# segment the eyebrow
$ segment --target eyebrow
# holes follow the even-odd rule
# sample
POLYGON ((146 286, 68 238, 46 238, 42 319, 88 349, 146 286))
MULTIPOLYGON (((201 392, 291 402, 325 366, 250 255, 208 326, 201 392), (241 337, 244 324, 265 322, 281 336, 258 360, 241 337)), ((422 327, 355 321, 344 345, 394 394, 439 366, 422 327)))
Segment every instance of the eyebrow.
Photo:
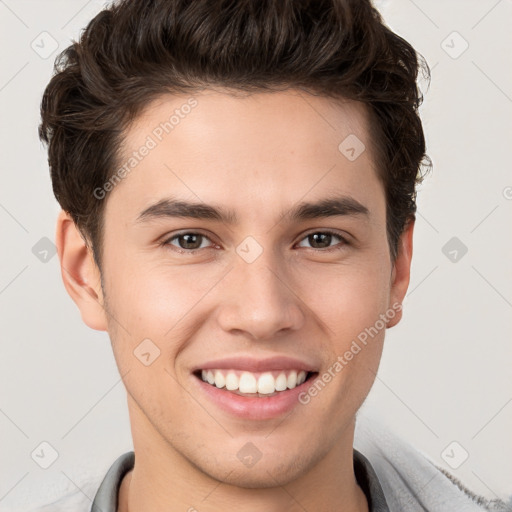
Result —
MULTIPOLYGON (((234 211, 203 203, 191 202, 169 198, 164 198, 144 209, 136 219, 136 223, 142 223, 163 218, 189 218, 218 221, 231 225, 237 223, 237 216, 234 211)), ((292 222, 339 216, 369 216, 369 209, 350 196, 329 197, 315 202, 302 202, 289 211, 281 213, 281 218, 285 218, 292 222)))

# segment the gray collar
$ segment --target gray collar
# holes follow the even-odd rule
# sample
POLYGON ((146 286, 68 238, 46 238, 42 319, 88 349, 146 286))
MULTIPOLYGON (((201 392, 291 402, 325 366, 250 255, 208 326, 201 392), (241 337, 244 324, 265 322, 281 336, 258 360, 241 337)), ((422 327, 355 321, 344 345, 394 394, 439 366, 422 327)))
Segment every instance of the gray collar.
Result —
POLYGON ((369 506, 369 512, 389 512, 389 508, 382 488, 376 473, 375 472, 368 459, 355 449, 354 450, 354 469, 356 480, 366 496, 369 506))

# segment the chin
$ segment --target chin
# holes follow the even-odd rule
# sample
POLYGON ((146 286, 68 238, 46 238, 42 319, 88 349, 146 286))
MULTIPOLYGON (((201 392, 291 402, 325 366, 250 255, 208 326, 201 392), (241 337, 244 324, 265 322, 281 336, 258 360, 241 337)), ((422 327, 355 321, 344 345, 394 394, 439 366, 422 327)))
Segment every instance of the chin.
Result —
POLYGON ((313 465, 311 460, 306 460, 302 454, 290 453, 289 460, 283 460, 283 457, 276 454, 271 458, 268 454, 262 456, 260 460, 251 467, 247 467, 237 459, 235 461, 231 460, 215 464, 214 467, 200 469, 214 479, 220 482, 238 487, 249 489, 258 489, 271 488, 286 485, 300 477, 313 465))

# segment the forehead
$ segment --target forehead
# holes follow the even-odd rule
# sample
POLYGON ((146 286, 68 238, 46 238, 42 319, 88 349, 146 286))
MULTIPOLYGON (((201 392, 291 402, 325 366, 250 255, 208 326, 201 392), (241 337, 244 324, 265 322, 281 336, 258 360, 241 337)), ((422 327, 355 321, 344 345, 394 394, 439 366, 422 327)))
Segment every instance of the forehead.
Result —
POLYGON ((119 168, 130 161, 134 164, 115 187, 108 202, 115 201, 116 196, 122 197, 126 214, 136 207, 141 211, 149 204, 168 195, 221 204, 229 203, 231 210, 245 210, 249 214, 262 216, 279 202, 279 210, 303 198, 313 199, 331 194, 354 196, 360 202, 368 201, 372 195, 382 195, 382 188, 374 164, 372 142, 369 138, 367 112, 363 105, 357 102, 335 100, 294 90, 246 95, 208 90, 194 95, 165 95, 152 102, 127 130, 119 157, 119 168))
POLYGON ((243 151, 251 146, 252 138, 265 143, 267 148, 275 148, 279 153, 296 149, 300 142, 308 142, 306 148, 324 138, 325 145, 332 144, 337 148, 339 139, 351 135, 356 135, 366 143, 371 144, 368 138, 368 113, 365 104, 345 99, 336 99, 313 95, 294 89, 278 92, 243 93, 238 91, 208 90, 190 95, 164 95, 154 100, 145 108, 125 134, 126 149, 133 149, 149 134, 159 143, 170 142, 181 134, 193 144, 195 149, 200 149, 201 143, 197 136, 206 135, 212 140, 216 134, 226 150, 224 136, 229 135, 240 144, 228 148, 233 152, 238 148, 243 151), (246 143, 241 143, 243 136, 246 143))

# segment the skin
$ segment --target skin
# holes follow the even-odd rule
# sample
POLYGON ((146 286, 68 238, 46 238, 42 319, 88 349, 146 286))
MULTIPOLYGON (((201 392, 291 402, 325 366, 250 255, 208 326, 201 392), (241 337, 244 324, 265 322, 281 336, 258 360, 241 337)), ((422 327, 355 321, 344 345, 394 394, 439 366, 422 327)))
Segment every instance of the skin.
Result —
MULTIPOLYGON (((259 421, 237 418, 225 412, 200 393, 191 369, 201 362, 237 355, 261 358, 284 354, 314 363, 322 375, 365 329, 376 324, 378 317, 403 300, 408 286, 412 253, 413 222, 402 232, 396 262, 391 261, 386 231, 384 188, 376 172, 366 112, 361 104, 313 96, 294 90, 238 96, 223 91, 206 90, 194 96, 199 104, 106 197, 102 275, 68 214, 62 212, 57 222, 57 245, 65 287, 79 308, 84 322, 93 329, 108 330, 117 364, 126 389, 136 461, 134 469, 122 480, 118 511, 217 511, 235 509, 242 511, 368 511, 367 501, 355 479, 352 463, 355 416, 374 382, 383 346, 385 327, 306 405, 296 406, 288 416, 259 421), (212 219, 162 218, 143 223, 137 221, 138 214, 154 202, 167 196, 232 209, 239 219, 232 226, 212 219), (352 197, 367 208, 368 215, 344 215, 293 222, 281 216, 302 201, 313 202, 335 194, 352 197), (161 245, 178 231, 205 234, 194 254, 179 253, 183 238, 161 245), (355 161, 349 161, 337 147, 350 134, 356 134, 367 148, 355 161), (253 263, 247 263, 235 250, 248 235, 254 238, 264 251, 253 263), (160 356, 147 367, 132 352, 147 337, 160 349, 160 356), (263 455, 251 469, 237 459, 238 451, 250 441, 263 455), (323 246, 306 235, 333 229, 347 240, 334 237, 323 246)), ((141 146, 154 128, 189 98, 167 95, 151 103, 126 133, 123 158, 141 146)), ((402 316, 398 310, 386 327, 394 326, 402 316)))

